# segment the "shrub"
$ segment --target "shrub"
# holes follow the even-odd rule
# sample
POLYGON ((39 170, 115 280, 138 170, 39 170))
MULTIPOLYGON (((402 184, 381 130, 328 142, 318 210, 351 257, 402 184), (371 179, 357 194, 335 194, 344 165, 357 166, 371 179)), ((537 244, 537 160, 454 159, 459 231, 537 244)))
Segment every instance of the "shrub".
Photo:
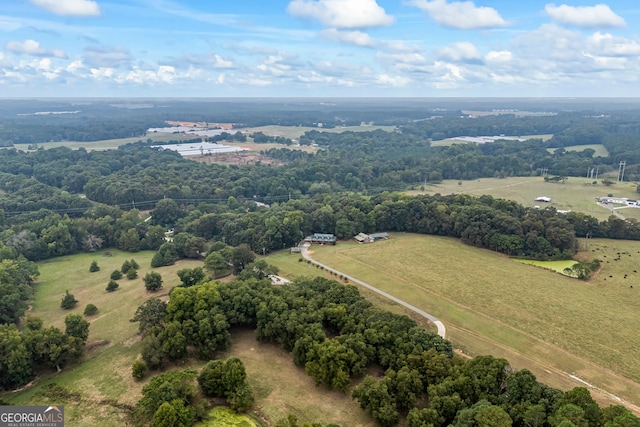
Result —
POLYGON ((122 272, 119 270, 114 270, 111 274, 110 279, 113 280, 117 280, 122 278, 123 276, 122 272))
POLYGON ((139 264, 134 260, 136 259, 131 259, 130 262, 131 268, 136 269, 136 270, 140 268, 139 264))
POLYGON ((124 275, 125 274, 130 270, 132 269, 131 261, 127 260, 125 261, 124 261, 121 267, 121 271, 124 275))
POLYGON ((94 304, 87 304, 87 305, 84 311, 84 315, 87 316, 91 316, 97 313, 98 309, 94 304))
POLYGON ((136 270, 132 268, 128 270, 126 274, 127 279, 132 280, 138 277, 138 275, 137 270, 136 270))
POLYGON ((119 284, 115 281, 114 280, 110 280, 106 288, 106 292, 110 292, 114 291, 119 288, 119 284))
POLYGON ((100 271, 100 267, 98 265, 97 261, 93 260, 95 261, 92 261, 90 266, 89 269, 90 272, 95 272, 100 271))
POLYGON ((144 378, 146 371, 147 367, 144 361, 140 360, 135 360, 132 365, 132 377, 137 380, 144 378))
POLYGON ((160 274, 156 272, 148 272, 143 279, 145 284, 145 288, 149 291, 155 291, 161 288, 163 283, 162 278, 160 274))
POLYGON ((61 304, 61 308, 66 309, 72 309, 76 305, 78 301, 75 298, 73 294, 70 294, 68 290, 64 292, 66 293, 62 299, 61 304))

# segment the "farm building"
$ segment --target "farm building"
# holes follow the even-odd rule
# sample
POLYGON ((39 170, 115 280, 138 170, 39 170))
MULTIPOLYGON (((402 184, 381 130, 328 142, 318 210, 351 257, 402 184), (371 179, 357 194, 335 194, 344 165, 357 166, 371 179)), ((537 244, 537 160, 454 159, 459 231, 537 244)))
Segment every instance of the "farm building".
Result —
POLYGON ((189 156, 211 154, 227 153, 236 152, 247 151, 247 149, 206 142, 199 143, 170 144, 164 145, 154 145, 150 147, 160 150, 169 150, 176 151, 183 156, 189 156))
POLYGON ((534 201, 540 202, 544 202, 548 203, 551 202, 551 198, 546 196, 538 196, 534 201))
POLYGON ((375 233, 367 235, 368 234, 362 233, 357 234, 359 235, 354 236, 354 239, 359 243, 371 243, 380 240, 385 240, 389 238, 389 237, 388 233, 384 232, 380 233, 375 233))
POLYGON ((389 238, 389 234, 386 232, 382 232, 380 233, 376 233, 370 234, 370 237, 373 238, 374 241, 382 240, 386 240, 389 238))
POLYGON ((612 204, 619 204, 631 206, 636 206, 640 205, 640 202, 636 200, 626 198, 616 197, 600 197, 596 199, 599 203, 612 204))
POLYGON ((304 240, 305 242, 313 244, 331 244, 336 245, 336 237, 332 234, 314 233, 313 235, 307 236, 304 240))
POLYGON ((370 236, 362 232, 353 237, 359 243, 370 243, 374 242, 374 239, 370 236))

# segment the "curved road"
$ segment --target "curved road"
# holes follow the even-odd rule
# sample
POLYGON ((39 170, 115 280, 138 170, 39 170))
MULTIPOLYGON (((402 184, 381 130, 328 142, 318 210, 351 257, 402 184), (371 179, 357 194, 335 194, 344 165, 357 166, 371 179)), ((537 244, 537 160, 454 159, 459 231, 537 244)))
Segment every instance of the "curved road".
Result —
POLYGON ((375 287, 349 275, 339 271, 312 259, 308 253, 308 244, 306 244, 301 249, 301 253, 304 258, 312 263, 323 267, 329 271, 342 276, 393 301, 426 318, 436 325, 438 335, 445 339, 446 329, 443 323, 434 316, 419 309, 375 287))

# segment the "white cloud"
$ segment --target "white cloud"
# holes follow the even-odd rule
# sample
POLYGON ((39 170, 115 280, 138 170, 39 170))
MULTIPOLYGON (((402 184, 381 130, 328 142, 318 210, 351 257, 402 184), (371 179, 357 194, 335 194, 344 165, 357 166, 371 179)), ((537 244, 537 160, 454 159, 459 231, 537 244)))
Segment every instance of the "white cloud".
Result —
POLYGON ((367 34, 363 32, 359 31, 341 31, 334 28, 322 30, 321 35, 325 39, 341 43, 351 44, 359 46, 367 47, 371 47, 375 45, 374 40, 367 34))
POLYGON ((411 0, 410 4, 419 8, 428 13, 429 16, 441 25, 448 27, 459 29, 478 29, 507 26, 508 24, 494 8, 482 6, 477 6, 471 1, 454 2, 448 3, 447 0, 411 0))
POLYGON ((5 50, 18 54, 25 54, 40 57, 45 57, 66 58, 67 56, 63 50, 59 49, 48 50, 41 47, 39 42, 31 39, 21 41, 8 41, 5 46, 5 50))
POLYGON ((232 60, 226 60, 224 59, 220 56, 216 54, 214 56, 214 68, 219 68, 217 69, 224 68, 233 68, 234 64, 232 60))
POLYGON ((128 66, 131 62, 131 57, 128 50, 120 46, 111 47, 109 46, 89 46, 84 49, 84 62, 90 66, 102 68, 116 68, 120 66, 128 66))
POLYGON ((387 74, 380 74, 377 79, 377 83, 382 85, 396 87, 403 87, 408 85, 412 81, 406 77, 398 76, 391 76, 387 74))
POLYGON ((482 55, 474 44, 470 42, 455 42, 436 50, 436 53, 439 58, 455 62, 482 62, 482 55))
POLYGON ((544 11, 554 20, 561 23, 581 27, 591 28, 604 27, 622 27, 626 26, 625 20, 621 17, 613 12, 607 4, 598 4, 594 6, 569 6, 565 4, 558 6, 554 4, 547 4, 544 11))
POLYGON ((596 32, 587 39, 587 47, 590 51, 603 56, 615 57, 640 56, 640 43, 637 41, 614 36, 608 33, 603 34, 599 32, 596 32))
POLYGON ((199 66, 212 67, 218 69, 229 69, 235 67, 233 60, 228 60, 213 52, 208 52, 207 54, 201 55, 197 54, 183 53, 182 58, 172 60, 173 65, 180 67, 181 64, 184 65, 184 61, 192 65, 199 66))
POLYGON ((0 67, 7 68, 11 67, 12 65, 10 60, 3 54, 5 53, 0 52, 0 67))
POLYGON ((99 6, 95 1, 89 0, 30 0, 32 4, 52 13, 63 16, 83 16, 87 17, 92 16, 99 16, 101 13, 99 6))
POLYGON ((287 8, 288 13, 295 17, 304 18, 313 18, 318 20, 325 26, 337 28, 361 28, 385 26, 392 24, 395 19, 391 16, 386 14, 385 10, 377 4, 376 0, 292 0, 289 4, 287 8))
POLYGON ((507 50, 503 50, 501 51, 492 51, 488 52, 485 56, 485 61, 493 63, 503 63, 511 61, 513 58, 513 53, 507 50))

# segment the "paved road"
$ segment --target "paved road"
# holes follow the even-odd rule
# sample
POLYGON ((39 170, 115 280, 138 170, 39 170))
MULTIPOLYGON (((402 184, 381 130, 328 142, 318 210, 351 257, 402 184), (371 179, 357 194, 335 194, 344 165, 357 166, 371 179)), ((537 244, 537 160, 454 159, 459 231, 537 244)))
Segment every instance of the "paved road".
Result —
POLYGON ((436 326, 438 335, 445 338, 446 333, 446 329, 443 323, 434 316, 419 309, 369 284, 351 276, 330 267, 312 259, 308 253, 308 246, 303 246, 301 249, 302 256, 314 264, 321 266, 330 271, 343 276, 354 282, 371 290, 403 306, 433 322, 436 326))

